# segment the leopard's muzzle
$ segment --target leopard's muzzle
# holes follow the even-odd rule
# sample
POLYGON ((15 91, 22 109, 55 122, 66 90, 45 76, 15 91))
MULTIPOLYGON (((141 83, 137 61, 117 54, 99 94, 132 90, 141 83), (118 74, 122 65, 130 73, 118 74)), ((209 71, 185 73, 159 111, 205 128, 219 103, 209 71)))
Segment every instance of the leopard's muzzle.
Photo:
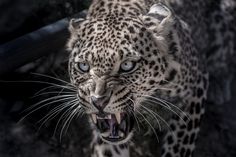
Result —
POLYGON ((133 109, 131 104, 127 107, 127 111, 125 110, 121 112, 109 113, 105 112, 104 109, 110 98, 105 97, 97 98, 91 97, 92 101, 91 101, 93 105, 97 108, 99 112, 93 113, 92 112, 91 117, 96 126, 99 131, 100 137, 106 142, 117 144, 118 142, 119 144, 128 140, 128 139, 131 135, 129 134, 131 133, 134 126, 134 118, 131 114, 133 109))

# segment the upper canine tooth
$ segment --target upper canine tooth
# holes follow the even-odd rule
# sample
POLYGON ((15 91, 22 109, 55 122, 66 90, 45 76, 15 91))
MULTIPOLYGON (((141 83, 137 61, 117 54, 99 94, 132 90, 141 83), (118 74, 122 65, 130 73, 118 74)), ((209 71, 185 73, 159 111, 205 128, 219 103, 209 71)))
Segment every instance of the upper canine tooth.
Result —
POLYGON ((115 116, 117 120, 118 124, 122 123, 121 122, 121 117, 120 113, 115 113, 115 116))
POLYGON ((97 118, 96 114, 92 114, 92 119, 95 124, 97 123, 97 118))
POLYGON ((108 119, 111 119, 111 115, 112 114, 108 115, 108 119))

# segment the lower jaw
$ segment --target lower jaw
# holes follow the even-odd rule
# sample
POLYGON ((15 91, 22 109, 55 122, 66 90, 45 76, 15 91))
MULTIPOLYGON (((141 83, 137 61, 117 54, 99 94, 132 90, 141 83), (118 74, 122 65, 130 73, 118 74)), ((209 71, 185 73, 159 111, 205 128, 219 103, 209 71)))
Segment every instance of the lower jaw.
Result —
POLYGON ((125 144, 132 138, 133 134, 131 131, 128 135, 129 136, 127 136, 124 138, 120 139, 116 140, 118 139, 113 139, 105 137, 104 138, 101 134, 100 137, 103 141, 112 145, 116 145, 125 144))

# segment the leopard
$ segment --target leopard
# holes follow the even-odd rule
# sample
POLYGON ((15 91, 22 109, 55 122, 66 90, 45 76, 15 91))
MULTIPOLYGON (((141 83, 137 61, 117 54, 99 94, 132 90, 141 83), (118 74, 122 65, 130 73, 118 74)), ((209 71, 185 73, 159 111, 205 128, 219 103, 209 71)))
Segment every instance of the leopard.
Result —
POLYGON ((208 98, 209 82, 212 78, 212 74, 216 73, 216 68, 230 70, 225 66, 220 66, 222 62, 226 63, 227 58, 231 58, 234 54, 233 34, 234 28, 228 24, 235 22, 227 10, 231 5, 226 2, 219 3, 211 1, 198 0, 194 1, 180 0, 93 0, 85 18, 71 18, 69 25, 70 37, 67 44, 67 49, 70 54, 68 68, 71 84, 75 87, 78 107, 88 116, 88 122, 92 129, 93 138, 90 147, 92 157, 118 157, 141 156, 182 157, 192 157, 195 149, 195 145, 200 129, 200 123, 205 111, 205 106, 208 98), (158 140, 157 145, 148 144, 148 138, 158 140), (150 145, 157 150, 156 154, 149 153, 150 145))

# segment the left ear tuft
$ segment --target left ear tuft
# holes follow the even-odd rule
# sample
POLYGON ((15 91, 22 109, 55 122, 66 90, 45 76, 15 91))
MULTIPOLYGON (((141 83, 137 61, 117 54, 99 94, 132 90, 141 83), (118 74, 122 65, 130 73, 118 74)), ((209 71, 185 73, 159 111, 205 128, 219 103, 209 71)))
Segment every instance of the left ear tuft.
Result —
POLYGON ((85 19, 81 18, 76 19, 74 18, 70 20, 69 25, 69 29, 71 33, 75 31, 74 30, 78 29, 80 25, 84 20, 85 19))
POLYGON ((70 32, 70 38, 67 43, 67 49, 69 52, 72 51, 72 50, 74 46, 78 40, 78 29, 79 29, 82 22, 85 21, 83 18, 74 19, 74 18, 70 20, 69 24, 69 28, 68 28, 70 32))

